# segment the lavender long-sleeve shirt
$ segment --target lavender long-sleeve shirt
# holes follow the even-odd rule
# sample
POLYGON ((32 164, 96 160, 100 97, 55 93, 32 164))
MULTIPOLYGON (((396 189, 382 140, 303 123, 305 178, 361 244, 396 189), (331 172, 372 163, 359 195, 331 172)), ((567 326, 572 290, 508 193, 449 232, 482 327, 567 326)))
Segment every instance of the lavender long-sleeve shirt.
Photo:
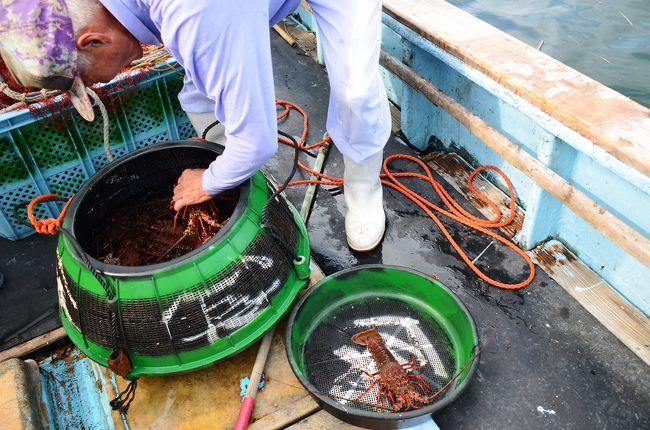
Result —
POLYGON ((194 85, 185 89, 181 97, 184 108, 191 112, 205 112, 205 99, 199 97, 194 105, 191 92, 197 91, 215 102, 215 117, 225 125, 228 146, 224 153, 212 163, 202 178, 205 192, 216 194, 241 184, 257 170, 277 151, 277 128, 274 87, 271 58, 269 28, 297 7, 299 0, 99 0, 141 43, 152 44, 163 43, 184 68, 194 85))

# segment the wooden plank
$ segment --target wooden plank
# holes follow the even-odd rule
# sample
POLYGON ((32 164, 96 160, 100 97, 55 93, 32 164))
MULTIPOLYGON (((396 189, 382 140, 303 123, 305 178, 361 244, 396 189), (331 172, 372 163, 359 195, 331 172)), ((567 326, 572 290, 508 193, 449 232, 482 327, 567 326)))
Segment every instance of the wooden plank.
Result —
POLYGON ((41 404, 41 385, 39 379, 39 369, 37 363, 32 360, 24 360, 13 359, 0 364, 0 422, 5 429, 41 430, 50 428, 47 418, 47 414, 41 404))
MULTIPOLYGON (((166 430, 212 430, 233 428, 238 415, 241 401, 240 392, 240 380, 249 374, 255 360, 258 343, 233 357, 207 368, 185 374, 156 377, 141 377, 138 383, 137 393, 128 413, 128 425, 131 430, 147 429, 166 430)), ((267 379, 264 390, 258 393, 252 417, 255 421, 275 412, 286 405, 296 403, 306 397, 306 392, 295 377, 288 363, 281 334, 285 331, 280 328, 273 340, 265 371, 267 379)), ((285 415, 287 422, 293 422, 301 417, 302 410, 287 410, 299 415, 295 417, 285 415)), ((121 391, 126 387, 126 382, 118 377, 118 386, 121 391)))
POLYGON ((48 332, 47 332, 35 338, 7 350, 0 352, 0 362, 4 361, 11 358, 19 358, 34 352, 66 337, 67 335, 62 327, 48 332))
POLYGON ((421 36, 459 59, 464 63, 482 72, 493 80, 585 137, 615 157, 650 177, 650 110, 609 88, 461 10, 443 0, 383 0, 383 7, 385 12, 421 36))
POLYGON ((602 324, 647 364, 650 365, 650 320, 640 311, 621 296, 606 282, 586 266, 560 242, 553 240, 529 252, 530 256, 561 286, 602 324))
POLYGON ((309 394, 298 401, 289 403, 273 412, 266 415, 247 426, 249 430, 276 430, 283 429, 292 424, 320 410, 320 406, 316 403, 309 394))
MULTIPOLYGON (((159 377, 142 376, 139 380, 136 394, 127 414, 128 425, 131 430, 155 429, 160 430, 191 430, 202 429, 211 430, 233 428, 238 414, 241 401, 240 392, 240 379, 248 375, 255 359, 257 343, 238 355, 209 367, 189 373, 159 377)), ((122 392, 128 383, 120 377, 116 377, 118 388, 122 392)), ((261 392, 259 401, 263 401, 261 392)))
POLYGON ((283 28, 278 24, 277 24, 273 26, 273 28, 280 36, 280 37, 292 47, 296 45, 296 42, 294 38, 283 28))
MULTIPOLYGON (((473 194, 467 185, 467 181, 474 168, 458 155, 454 153, 435 152, 424 157, 423 160, 438 174, 448 183, 459 192, 468 198, 469 202, 488 219, 492 218, 496 215, 492 208, 473 194)), ((496 204, 504 217, 509 213, 510 198, 499 189, 481 175, 477 175, 474 180, 474 186, 489 199, 496 204)), ((525 214, 521 208, 517 206, 514 221, 510 224, 501 228, 500 231, 507 237, 512 239, 522 228, 525 214)))
POLYGON ((295 40, 297 45, 303 52, 314 60, 314 62, 318 63, 317 45, 315 34, 302 28, 296 26, 288 25, 284 28, 290 36, 295 40))
POLYGON ((391 119, 391 131, 393 134, 401 130, 401 112, 399 108, 392 103, 389 104, 390 107, 391 119))
POLYGON ((286 428, 288 429, 295 430, 321 430, 325 429, 330 430, 357 430, 362 428, 341 421, 325 411, 322 410, 286 428))

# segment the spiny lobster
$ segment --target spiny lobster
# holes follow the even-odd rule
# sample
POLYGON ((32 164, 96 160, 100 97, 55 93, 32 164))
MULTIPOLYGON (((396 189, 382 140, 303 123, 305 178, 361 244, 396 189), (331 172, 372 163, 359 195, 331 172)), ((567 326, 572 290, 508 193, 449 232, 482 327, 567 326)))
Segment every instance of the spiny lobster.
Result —
POLYGON ((127 266, 140 266, 164 262, 188 253, 209 240, 222 229, 236 206, 239 195, 237 189, 219 195, 213 200, 184 208, 177 212, 173 212, 173 203, 169 198, 153 199, 119 208, 112 214, 110 222, 104 230, 97 234, 97 254, 100 260, 109 264, 127 266))
POLYGON ((408 373, 412 370, 421 369, 424 365, 416 365, 413 355, 408 363, 400 364, 387 347, 379 332, 373 328, 358 333, 352 336, 351 340, 358 345, 366 346, 372 355, 378 368, 378 372, 372 374, 362 371, 369 377, 376 378, 364 392, 353 400, 357 401, 366 395, 377 385, 379 386, 376 401, 376 406, 385 409, 391 409, 395 412, 421 408, 429 404, 433 391, 421 375, 408 373))

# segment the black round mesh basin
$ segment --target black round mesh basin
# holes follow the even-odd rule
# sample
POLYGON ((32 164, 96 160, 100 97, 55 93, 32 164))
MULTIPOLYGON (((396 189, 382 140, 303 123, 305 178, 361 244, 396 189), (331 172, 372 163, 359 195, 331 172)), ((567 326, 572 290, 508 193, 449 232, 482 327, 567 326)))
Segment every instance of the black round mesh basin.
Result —
MULTIPOLYGON (((97 250, 102 245, 96 239, 104 230, 103 224, 123 205, 136 205, 140 196, 149 196, 164 190, 169 193, 181 172, 187 168, 206 168, 223 150, 223 146, 203 141, 178 141, 154 145, 134 152, 111 163, 90 179, 74 197, 64 221, 64 227, 78 242, 91 265, 115 294, 115 304, 108 303, 105 290, 87 266, 68 234, 59 235, 57 276, 62 324, 72 341, 89 357, 105 366, 112 350, 120 349, 128 352, 133 366, 129 376, 165 374, 196 369, 237 353, 258 339, 286 313, 298 293, 309 282, 309 243, 304 225, 294 208, 282 196, 269 201, 273 188, 260 171, 242 184, 235 194, 236 204, 221 229, 204 243, 187 253, 155 264, 127 266, 99 260, 97 250), (117 331, 111 322, 109 309, 113 309, 118 318, 117 331)), ((151 231, 152 241, 157 232, 151 231)))
POLYGON ((429 277, 408 269, 368 264, 340 272, 326 278, 308 292, 300 301, 291 314, 286 335, 286 346, 291 366, 298 378, 324 408, 337 417, 352 424, 370 428, 399 428, 423 422, 431 418, 431 414, 451 403, 468 384, 477 364, 476 355, 478 338, 473 320, 464 306, 446 287, 429 277), (388 389, 389 382, 383 378, 374 355, 369 348, 352 340, 355 334, 376 330, 385 346, 405 370, 408 392, 421 397, 410 405, 406 403, 399 405, 399 394, 388 389))

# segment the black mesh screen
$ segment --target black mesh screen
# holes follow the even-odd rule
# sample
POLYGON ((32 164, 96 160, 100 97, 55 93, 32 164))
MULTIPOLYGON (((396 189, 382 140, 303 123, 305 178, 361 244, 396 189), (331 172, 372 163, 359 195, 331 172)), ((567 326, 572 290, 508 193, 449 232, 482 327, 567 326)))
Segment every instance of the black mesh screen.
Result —
POLYGON ((271 232, 284 240, 286 245, 292 249, 296 246, 298 239, 298 229, 295 228, 295 224, 293 221, 293 215, 284 198, 279 197, 269 201, 265 210, 262 216, 262 224, 268 226, 271 232))
MULTIPOLYGON (((295 252, 300 232, 284 199, 267 206, 262 217, 273 226, 283 245, 262 231, 238 260, 219 273, 207 279, 203 283, 185 287, 179 286, 180 293, 160 297, 159 301, 155 299, 125 300, 120 302, 121 319, 128 350, 135 353, 152 356, 164 355, 193 350, 205 346, 238 330, 260 314, 284 285, 293 269, 291 261, 286 255, 287 247, 295 252)), ((69 320, 92 341, 107 348, 111 348, 111 329, 108 319, 108 310, 104 297, 92 294, 77 285, 59 264, 57 276, 59 281, 60 303, 69 320)))
POLYGON ((377 328, 387 347, 402 365, 412 360, 423 367, 409 372, 421 375, 431 389, 430 395, 435 393, 454 377, 456 370, 452 346, 444 330, 429 317, 414 309, 406 303, 399 300, 375 297, 341 306, 321 321, 304 345, 303 355, 308 378, 320 393, 350 407, 371 412, 390 412, 387 408, 378 407, 378 383, 362 397, 355 401, 378 378, 365 375, 378 372, 376 364, 367 347, 358 345, 351 341, 352 335, 371 328, 377 328))
POLYGON ((161 189, 170 190, 184 169, 191 168, 206 168, 216 157, 220 152, 216 144, 213 149, 183 146, 173 147, 161 147, 128 159, 123 159, 124 163, 112 166, 110 171, 100 173, 103 177, 89 188, 74 215, 73 226, 73 233, 84 250, 97 259, 95 241, 98 228, 102 220, 110 219, 116 208, 121 208, 132 202, 135 196, 146 196, 159 194, 161 189))

